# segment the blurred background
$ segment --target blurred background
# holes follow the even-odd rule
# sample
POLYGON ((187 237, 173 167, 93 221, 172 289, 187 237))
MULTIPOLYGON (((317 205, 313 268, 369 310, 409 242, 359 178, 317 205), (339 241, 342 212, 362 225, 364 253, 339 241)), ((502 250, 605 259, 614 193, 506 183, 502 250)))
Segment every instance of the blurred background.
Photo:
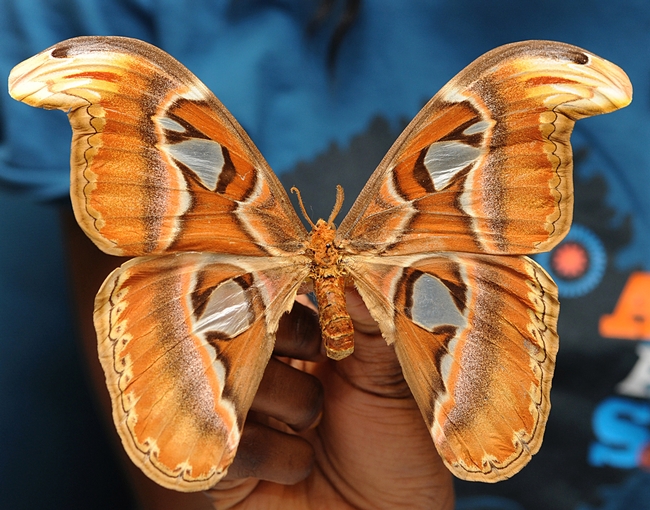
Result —
MULTIPOLYGON (((12 66, 62 39, 85 34, 133 36, 150 41, 176 56, 209 86, 246 129, 286 186, 298 185, 313 217, 328 216, 337 182, 345 187, 349 205, 402 128, 441 86, 479 55, 501 44, 526 39, 553 39, 575 44, 618 64, 628 73, 636 90, 632 105, 617 113, 578 122, 574 135, 576 201, 575 224, 565 242, 537 259, 556 278, 561 294, 560 347, 551 399, 553 405, 542 450, 519 475, 496 485, 457 483, 458 510, 650 510, 650 199, 650 4, 645 0, 549 0, 542 2, 515 0, 445 0, 394 2, 383 0, 160 0, 0 0, 0 74, 4 83, 12 66)), ((66 250, 58 215, 66 204, 70 130, 64 113, 39 111, 12 101, 4 89, 0 102, 0 509, 62 508, 137 509, 93 397, 71 302, 66 250)))

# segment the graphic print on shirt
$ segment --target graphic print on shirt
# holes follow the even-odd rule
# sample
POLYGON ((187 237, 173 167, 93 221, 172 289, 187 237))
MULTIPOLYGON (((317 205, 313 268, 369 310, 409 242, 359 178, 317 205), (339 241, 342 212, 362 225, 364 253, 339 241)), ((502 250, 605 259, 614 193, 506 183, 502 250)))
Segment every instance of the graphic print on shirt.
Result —
POLYGON ((594 290, 601 282, 607 266, 607 256, 605 248, 599 237, 588 228, 575 222, 564 240, 550 252, 538 255, 534 258, 549 272, 558 285, 560 297, 567 298, 575 298, 584 296, 594 290))

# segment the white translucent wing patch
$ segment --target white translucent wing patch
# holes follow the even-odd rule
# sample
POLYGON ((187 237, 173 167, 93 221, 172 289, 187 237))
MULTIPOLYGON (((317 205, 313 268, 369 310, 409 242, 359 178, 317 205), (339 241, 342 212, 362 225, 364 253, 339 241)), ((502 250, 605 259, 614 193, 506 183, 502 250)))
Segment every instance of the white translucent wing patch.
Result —
MULTIPOLYGON (((221 145, 214 141, 205 139, 190 138, 179 143, 163 145, 163 148, 171 157, 191 170, 200 180, 204 187, 212 191, 216 190, 218 180, 224 167, 225 162, 221 145)), ((174 121, 162 123, 163 127, 172 122, 178 124, 174 121)))
POLYGON ((483 121, 476 122, 465 129, 462 133, 467 136, 485 132, 495 124, 495 121, 481 120, 483 121))
POLYGON ((182 133, 186 131, 184 127, 179 123, 172 119, 162 116, 164 117, 155 117, 155 120, 165 129, 171 131, 182 133))
POLYGON ((458 308, 452 297, 448 288, 436 278, 423 272, 412 285, 412 298, 411 318, 415 323, 427 330, 432 331, 437 327, 448 325, 465 328, 468 320, 458 308))
MULTIPOLYGON (((454 361, 456 361, 458 354, 456 353, 456 349, 458 342, 458 335, 451 340, 447 345, 446 352, 440 359, 440 374, 443 381, 449 381, 450 376, 453 366, 454 361)), ((434 424, 431 428, 433 434, 435 427, 435 421, 434 424)), ((435 401, 434 404, 435 407, 435 401)))
POLYGON ((205 338, 209 334, 216 335, 222 338, 234 338, 248 329, 254 320, 250 301, 245 289, 235 281, 231 279, 222 283, 213 290, 201 315, 194 324, 194 333, 205 338))
MULTIPOLYGON (((459 172, 470 165, 475 164, 482 154, 482 149, 463 142, 453 141, 442 141, 431 144, 424 158, 424 165, 431 176, 436 190, 444 189, 459 172)), ((482 123, 477 123, 467 129, 471 129, 482 123)))

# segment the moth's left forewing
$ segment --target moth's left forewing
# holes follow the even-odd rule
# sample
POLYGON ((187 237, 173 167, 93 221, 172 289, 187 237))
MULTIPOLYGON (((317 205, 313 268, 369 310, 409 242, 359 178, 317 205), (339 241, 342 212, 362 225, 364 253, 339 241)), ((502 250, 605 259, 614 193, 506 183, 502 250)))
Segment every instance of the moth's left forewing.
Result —
POLYGON ((89 237, 106 253, 128 256, 160 254, 172 251, 208 251, 260 256, 298 252, 307 235, 279 181, 246 133, 224 106, 195 75, 168 54, 146 42, 120 37, 80 37, 61 42, 17 65, 9 76, 9 90, 14 98, 36 107, 61 109, 67 113, 73 130, 71 153, 71 199, 77 221, 89 237))
POLYGON ((625 73, 613 64, 574 46, 549 41, 530 41, 500 47, 479 58, 450 81, 421 111, 403 132, 379 166, 339 228, 338 239, 347 243, 351 251, 395 255, 441 251, 453 251, 502 254, 524 254, 546 251, 559 242, 569 229, 573 208, 572 157, 569 139, 575 120, 586 116, 609 112, 627 105, 631 99, 631 85, 625 73))
POLYGON ((232 257, 203 253, 185 253, 158 257, 134 258, 110 275, 98 293, 95 314, 99 355, 112 399, 114 420, 126 451, 134 462, 151 478, 165 487, 185 491, 198 491, 211 487, 224 476, 235 455, 247 414, 271 353, 280 316, 291 308, 298 288, 307 274, 307 266, 301 258, 278 260, 274 258, 232 257))
POLYGON ((497 481, 510 477, 521 469, 539 449, 550 407, 550 389, 558 343, 556 328, 559 307, 555 285, 542 268, 526 257, 502 257, 457 254, 452 256, 432 256, 369 258, 356 257, 349 262, 356 286, 388 342, 393 343, 406 380, 421 410, 441 457, 456 476, 465 480, 497 481))

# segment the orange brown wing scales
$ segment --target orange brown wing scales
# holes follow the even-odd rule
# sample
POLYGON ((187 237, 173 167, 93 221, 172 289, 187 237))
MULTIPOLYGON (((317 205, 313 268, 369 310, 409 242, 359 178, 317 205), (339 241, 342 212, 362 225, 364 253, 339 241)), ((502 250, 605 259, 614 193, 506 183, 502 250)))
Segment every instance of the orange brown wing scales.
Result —
POLYGON ((394 255, 447 251, 504 254, 525 254, 549 250, 559 242, 570 228, 573 201, 572 156, 569 137, 576 119, 609 112, 629 104, 632 92, 630 81, 623 71, 614 65, 577 47, 549 41, 529 41, 500 47, 479 58, 450 81, 420 112, 397 140, 367 184, 339 229, 338 239, 347 242, 352 252, 394 255))
POLYGON ((165 487, 187 491, 208 489, 223 477, 235 454, 246 415, 272 351, 274 338, 280 316, 291 308, 298 288, 306 276, 306 264, 300 259, 283 261, 223 256, 199 253, 186 253, 159 257, 142 257, 131 260, 111 274, 99 292, 96 300, 95 321, 99 342, 99 352, 113 404, 113 416, 125 448, 132 459, 150 477, 165 487))
POLYGON ((73 130, 71 162, 71 197, 78 222, 93 241, 106 252, 118 255, 158 254, 173 251, 207 251, 253 255, 293 253, 300 250, 307 235, 278 180, 244 131, 226 109, 194 75, 166 53, 144 42, 122 38, 83 37, 62 42, 16 66, 10 76, 10 90, 13 97, 33 106, 62 109, 68 113, 73 130))
POLYGON ((433 439, 445 463, 457 477, 468 480, 495 481, 510 477, 521 469, 540 448, 550 405, 550 389, 558 343, 556 328, 559 308, 556 285, 539 265, 525 257, 496 257, 488 255, 454 255, 380 259, 370 258, 347 261, 359 291, 387 341, 394 344, 406 379, 430 428, 433 439))

